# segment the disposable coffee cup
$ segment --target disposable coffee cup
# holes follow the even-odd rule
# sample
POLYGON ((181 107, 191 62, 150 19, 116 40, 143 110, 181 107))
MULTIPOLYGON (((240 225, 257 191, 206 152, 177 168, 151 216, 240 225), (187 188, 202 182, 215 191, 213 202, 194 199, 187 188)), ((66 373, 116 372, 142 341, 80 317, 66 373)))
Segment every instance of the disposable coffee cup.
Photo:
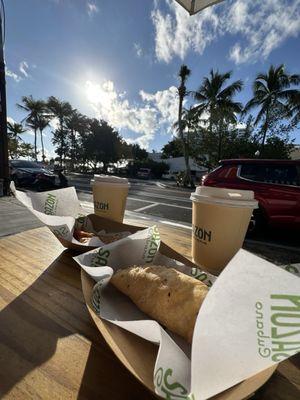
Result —
POLYGON ((114 176, 102 175, 94 175, 94 178, 91 182, 93 194, 94 206, 94 211, 96 215, 119 222, 123 221, 127 198, 130 185, 127 179, 114 176))
POLYGON ((252 214, 254 209, 258 207, 258 203, 254 198, 254 193, 251 191, 217 188, 202 186, 196 188, 196 192, 191 194, 192 206, 192 256, 193 262, 214 275, 218 275, 242 246, 252 214))

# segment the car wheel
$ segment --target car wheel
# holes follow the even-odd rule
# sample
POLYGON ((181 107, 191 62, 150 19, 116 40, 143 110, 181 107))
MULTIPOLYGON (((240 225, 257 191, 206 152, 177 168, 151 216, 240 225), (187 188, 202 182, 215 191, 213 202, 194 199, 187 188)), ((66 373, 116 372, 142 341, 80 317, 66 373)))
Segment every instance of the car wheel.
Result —
POLYGON ((266 229, 267 225, 267 220, 264 211, 263 211, 260 206, 259 208, 254 210, 249 225, 247 233, 250 236, 254 236, 257 234, 262 232, 266 229))

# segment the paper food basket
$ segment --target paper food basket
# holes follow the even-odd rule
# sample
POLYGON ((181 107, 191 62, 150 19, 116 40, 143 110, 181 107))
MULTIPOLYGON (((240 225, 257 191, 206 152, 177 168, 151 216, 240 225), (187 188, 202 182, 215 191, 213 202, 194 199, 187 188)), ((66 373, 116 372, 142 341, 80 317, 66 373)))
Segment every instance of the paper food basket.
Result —
MULTIPOLYGON (((132 321, 119 321, 115 318, 102 318, 95 312, 94 293, 100 298, 101 284, 104 272, 114 273, 110 263, 101 264, 104 268, 85 266, 85 259, 90 259, 91 255, 109 249, 116 260, 123 253, 122 262, 127 259, 131 262, 135 262, 134 253, 146 243, 154 230, 114 222, 94 215, 84 216, 74 188, 38 193, 15 191, 16 197, 53 232, 65 247, 76 250, 82 254, 74 258, 82 267, 82 288, 88 309, 99 330, 113 351, 123 364, 150 390, 168 400, 202 400, 210 398, 222 400, 238 400, 245 399, 265 382, 275 370, 278 363, 300 351, 300 278, 246 251, 240 250, 214 282, 203 303, 197 318, 191 350, 188 356, 183 349, 157 322, 149 320, 148 315, 132 321), (73 236, 74 229, 80 216, 91 225, 96 232, 100 229, 109 232, 128 232, 129 236, 116 242, 106 245, 96 237, 83 244, 77 241, 73 236), (143 329, 138 328, 137 321, 142 322, 143 329), (94 281, 96 272, 100 277, 97 282, 94 281)), ((157 255, 160 266, 169 261, 182 263, 183 272, 192 275, 197 268, 192 262, 157 239, 157 255)), ((201 279, 208 284, 212 281, 208 274, 200 273, 201 279)), ((113 302, 108 305, 110 316, 115 312, 113 302)))

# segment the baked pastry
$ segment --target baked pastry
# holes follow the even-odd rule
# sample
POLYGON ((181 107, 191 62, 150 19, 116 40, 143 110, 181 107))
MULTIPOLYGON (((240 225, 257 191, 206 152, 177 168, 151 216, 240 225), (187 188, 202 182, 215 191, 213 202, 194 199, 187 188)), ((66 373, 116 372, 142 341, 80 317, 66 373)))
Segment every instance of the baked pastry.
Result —
POLYGON ((111 283, 123 293, 129 297, 137 306, 141 310, 173 332, 183 337, 191 344, 195 324, 198 313, 208 291, 208 287, 203 283, 172 268, 168 268, 164 266, 134 266, 116 271, 111 279, 111 283))

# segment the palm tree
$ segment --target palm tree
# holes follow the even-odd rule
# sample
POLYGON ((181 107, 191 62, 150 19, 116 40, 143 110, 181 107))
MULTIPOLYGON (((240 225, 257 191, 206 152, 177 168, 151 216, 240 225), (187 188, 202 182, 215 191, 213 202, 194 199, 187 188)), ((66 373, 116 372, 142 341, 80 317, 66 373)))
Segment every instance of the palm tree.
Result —
POLYGON ((190 75, 191 71, 186 65, 182 65, 178 75, 180 79, 180 84, 178 88, 179 101, 178 118, 178 128, 179 138, 181 139, 183 146, 183 150, 186 169, 184 177, 183 182, 185 186, 191 183, 191 175, 190 171, 189 160, 188 145, 184 136, 184 128, 182 123, 183 101, 187 95, 186 84, 187 79, 190 75))
POLYGON ((14 123, 8 122, 7 123, 8 135, 10 139, 24 140, 19 136, 22 134, 26 132, 28 130, 24 129, 24 128, 22 124, 20 123, 12 122, 14 123))
POLYGON ((216 135, 218 138, 218 152, 217 161, 221 159, 222 153, 222 145, 224 133, 227 124, 233 124, 237 122, 237 114, 241 113, 242 109, 241 103, 233 101, 233 97, 242 90, 243 82, 239 80, 225 86, 226 82, 231 78, 233 72, 227 72, 222 74, 217 71, 211 70, 209 77, 204 77, 202 84, 194 94, 195 99, 200 103, 194 108, 197 110, 199 118, 206 112, 208 115, 208 129, 211 136, 216 135))
POLYGON ((259 73, 256 78, 253 85, 253 97, 246 105, 244 109, 244 114, 255 108, 259 109, 255 122, 256 126, 260 122, 262 122, 262 142, 261 146, 263 150, 268 131, 271 123, 275 118, 288 118, 291 101, 299 91, 294 89, 290 89, 291 85, 296 85, 300 83, 300 75, 290 75, 285 72, 284 64, 276 68, 272 64, 267 74, 259 73))
POLYGON ((292 119, 292 125, 295 126, 299 124, 300 122, 300 92, 298 89, 297 93, 296 93, 290 97, 290 115, 292 119))
POLYGON ((8 147, 9 157, 12 158, 16 157, 19 153, 20 147, 20 141, 24 141, 23 140, 20 135, 26 132, 22 124, 14 122, 7 122, 8 143, 8 147))
POLYGON ((36 161, 37 159, 37 139, 38 121, 39 117, 44 113, 46 108, 45 103, 45 102, 41 100, 37 100, 33 99, 32 95, 28 96, 23 96, 22 99, 22 104, 17 104, 18 107, 27 112, 28 112, 28 114, 23 121, 25 121, 27 126, 29 126, 33 129, 34 133, 34 151, 36 161))
POLYGON ((67 150, 67 130, 65 125, 66 119, 70 116, 72 112, 72 108, 69 102, 61 101, 55 97, 52 96, 48 98, 47 104, 47 108, 53 118, 57 118, 59 122, 59 128, 54 131, 53 144, 58 144, 59 146, 57 150, 57 154, 59 155, 60 159, 60 166, 62 166, 63 160, 65 158, 67 150))
MULTIPOLYGON (((194 131, 198 125, 199 120, 196 112, 195 108, 190 107, 189 109, 183 108, 182 107, 181 119, 180 123, 184 138, 184 143, 183 141, 182 145, 184 144, 183 150, 185 148, 184 156, 186 164, 188 167, 189 173, 190 171, 189 167, 190 145, 190 133, 194 131)), ((174 127, 179 133, 179 121, 178 121, 173 125, 173 129, 174 127)), ((190 183, 192 182, 188 182, 186 183, 190 183)))

